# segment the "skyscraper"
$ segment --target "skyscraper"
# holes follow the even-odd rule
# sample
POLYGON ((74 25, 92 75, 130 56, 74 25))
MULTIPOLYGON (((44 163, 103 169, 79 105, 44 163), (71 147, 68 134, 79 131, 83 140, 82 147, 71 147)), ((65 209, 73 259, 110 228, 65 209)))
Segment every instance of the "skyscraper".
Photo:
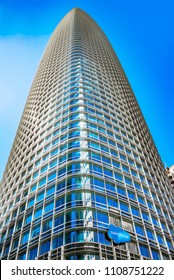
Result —
POLYGON ((173 239, 174 233, 174 196, 159 155, 132 90, 116 55, 105 35, 92 18, 79 9, 73 9, 63 19, 55 30, 49 41, 33 82, 1 183, 1 259, 141 259, 174 259, 173 239), (125 230, 130 234, 131 238, 130 242, 123 244, 117 244, 107 235, 109 224, 125 230))

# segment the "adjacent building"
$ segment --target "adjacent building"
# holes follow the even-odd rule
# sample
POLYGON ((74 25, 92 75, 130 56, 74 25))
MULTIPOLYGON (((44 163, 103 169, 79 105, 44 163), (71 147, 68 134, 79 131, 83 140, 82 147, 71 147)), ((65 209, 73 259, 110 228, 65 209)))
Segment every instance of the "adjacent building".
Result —
POLYGON ((174 166, 173 164, 170 168, 166 168, 167 174, 173 188, 174 188, 174 166))
POLYGON ((90 16, 81 10, 76 8, 70 11, 58 25, 49 41, 34 79, 1 183, 1 210, 0 229, 1 237, 0 241, 1 259, 59 259, 75 260, 122 259, 174 259, 173 239, 174 235, 174 194, 169 182, 162 162, 127 78, 114 51, 104 33, 90 16), (109 225, 116 226, 130 234, 131 240, 124 244, 116 244, 107 234, 109 225))

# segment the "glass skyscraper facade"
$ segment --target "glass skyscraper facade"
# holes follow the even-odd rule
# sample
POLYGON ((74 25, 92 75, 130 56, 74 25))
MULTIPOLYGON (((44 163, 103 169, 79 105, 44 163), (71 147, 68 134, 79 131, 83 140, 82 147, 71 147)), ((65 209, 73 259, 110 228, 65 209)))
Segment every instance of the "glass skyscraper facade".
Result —
POLYGON ((92 18, 79 9, 72 9, 63 19, 55 30, 49 41, 34 79, 1 183, 1 210, 0 229, 1 237, 0 241, 1 259, 68 259, 174 259, 173 239, 174 235, 174 195, 159 155, 132 90, 117 57, 108 40, 102 31, 92 18), (116 225, 130 233, 131 239, 129 243, 118 245, 107 237, 108 224, 116 225))

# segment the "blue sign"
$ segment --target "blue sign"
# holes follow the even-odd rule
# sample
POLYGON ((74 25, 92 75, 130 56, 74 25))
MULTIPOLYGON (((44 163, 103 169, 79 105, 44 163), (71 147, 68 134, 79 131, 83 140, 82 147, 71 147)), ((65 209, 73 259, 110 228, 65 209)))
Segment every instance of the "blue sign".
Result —
POLYGON ((123 243, 129 242, 130 240, 130 234, 122 229, 111 224, 110 223, 109 228, 107 233, 109 238, 113 240, 114 242, 118 244, 123 243))

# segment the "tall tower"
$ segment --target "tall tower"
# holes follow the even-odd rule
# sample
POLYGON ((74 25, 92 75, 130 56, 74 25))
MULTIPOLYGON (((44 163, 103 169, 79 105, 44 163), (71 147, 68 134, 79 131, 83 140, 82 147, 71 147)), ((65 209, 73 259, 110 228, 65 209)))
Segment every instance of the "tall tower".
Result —
POLYGON ((31 88, 2 180, 1 193, 1 259, 173 259, 174 255, 172 236, 174 236, 174 196, 158 153, 135 97, 118 59, 107 38, 92 18, 79 9, 73 9, 62 20, 51 37, 42 58, 31 88), (131 238, 130 242, 120 245, 108 238, 107 232, 110 224, 117 226, 129 232, 131 238))

